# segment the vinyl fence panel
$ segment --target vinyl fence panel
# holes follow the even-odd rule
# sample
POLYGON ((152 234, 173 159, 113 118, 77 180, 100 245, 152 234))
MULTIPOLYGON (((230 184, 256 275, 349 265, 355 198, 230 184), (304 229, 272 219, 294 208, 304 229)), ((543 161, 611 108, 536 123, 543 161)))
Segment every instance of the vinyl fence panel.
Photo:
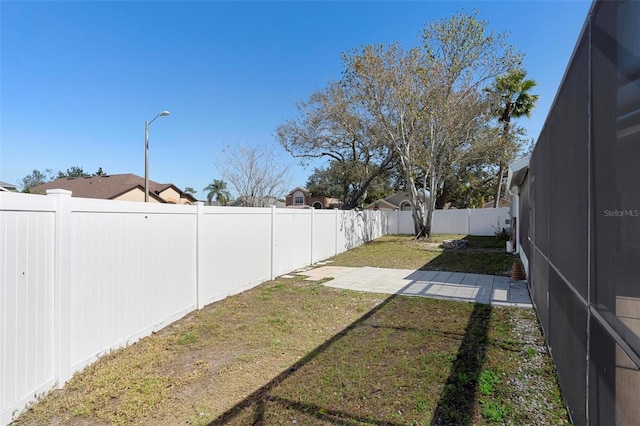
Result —
POLYGON ((469 235, 488 236, 494 236, 495 234, 503 229, 509 229, 510 225, 508 222, 510 218, 509 208, 504 207, 502 208, 475 209, 469 209, 469 235))
POLYGON ((452 210, 435 210, 433 220, 433 228, 432 232, 435 234, 462 234, 466 235, 469 234, 469 214, 468 209, 452 210))
POLYGON ((336 255, 336 243, 337 233, 336 235, 338 210, 315 210, 313 218, 313 234, 312 249, 313 263, 336 255))
POLYGON ((195 206, 149 205, 144 213, 139 211, 140 203, 124 202, 114 212, 113 201, 74 199, 71 215, 71 310, 71 367, 73 371, 83 367, 105 351, 138 339, 183 316, 195 308, 196 297, 195 293, 196 223, 195 206))
POLYGON ((52 190, 48 196, 0 193, 0 415, 0 425, 8 424, 35 396, 50 389, 56 382, 60 387, 77 371, 111 349, 130 344, 178 319, 194 309, 252 287, 274 277, 329 257, 381 236, 387 228, 386 219, 378 212, 326 211, 265 208, 207 207, 201 203, 193 206, 72 198, 70 191, 52 190))
MULTIPOLYGON (((508 208, 490 208, 486 209, 458 209, 436 210, 434 212, 432 233, 437 234, 453 234, 487 236, 492 236, 503 228, 510 228, 508 221, 510 217, 508 208)), ((385 213, 388 223, 387 227, 388 233, 409 234, 414 234, 414 230, 413 219, 410 211, 394 211, 385 213)))
POLYGON ((201 249, 199 254, 201 306, 247 289, 271 278, 272 256, 272 211, 268 208, 220 207, 210 207, 200 206, 204 213, 200 226, 199 236, 201 249))
POLYGON ((13 413, 18 412, 37 394, 49 390, 55 384, 54 359, 54 294, 53 290, 54 272, 54 229, 55 199, 23 194, 5 194, 0 201, 0 300, 0 424, 7 424, 11 419, 13 413))
POLYGON ((274 275, 278 276, 310 264, 311 262, 312 220, 314 209, 274 209, 273 241, 274 259, 274 275))

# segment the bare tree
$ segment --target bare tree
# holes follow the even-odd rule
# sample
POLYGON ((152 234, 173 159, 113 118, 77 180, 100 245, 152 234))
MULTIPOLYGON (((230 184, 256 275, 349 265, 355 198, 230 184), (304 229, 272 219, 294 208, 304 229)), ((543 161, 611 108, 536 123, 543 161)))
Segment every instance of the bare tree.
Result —
POLYGON ((428 88, 423 85, 420 75, 420 58, 417 50, 403 50, 397 43, 389 46, 380 45, 366 46, 361 49, 343 55, 344 69, 342 84, 349 87, 353 93, 352 100, 356 105, 355 109, 375 131, 376 137, 397 156, 397 163, 403 178, 412 203, 412 214, 417 231, 422 227, 418 224, 424 223, 424 203, 415 184, 416 149, 423 140, 425 108, 424 100, 428 98, 427 94, 428 88))
POLYGON ((265 207, 272 203, 274 199, 282 196, 286 193, 289 182, 289 168, 281 164, 279 154, 274 147, 266 145, 253 145, 245 144, 232 147, 225 147, 219 157, 217 166, 223 177, 237 194, 237 199, 241 201, 244 206, 253 207, 265 207))
MULTIPOLYGON (((358 105, 352 98, 358 94, 351 87, 333 82, 324 90, 313 93, 307 101, 296 104, 301 115, 295 120, 289 120, 277 128, 277 132, 280 143, 295 158, 328 158, 331 162, 331 170, 340 172, 340 197, 344 209, 352 209, 361 205, 366 198, 370 187, 376 179, 388 173, 394 165, 394 153, 376 133, 377 127, 358 110, 358 105)), ((335 197, 339 194, 326 194, 335 197)))

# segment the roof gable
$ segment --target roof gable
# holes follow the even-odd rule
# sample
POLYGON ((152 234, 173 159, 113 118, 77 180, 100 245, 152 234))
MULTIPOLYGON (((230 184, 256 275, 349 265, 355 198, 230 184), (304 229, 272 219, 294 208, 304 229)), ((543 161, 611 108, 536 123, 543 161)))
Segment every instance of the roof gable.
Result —
POLYGON ((289 195, 293 196, 293 194, 298 191, 304 192, 303 193, 307 196, 311 195, 310 194, 310 191, 307 189, 303 187, 295 187, 290 193, 286 194, 289 195))

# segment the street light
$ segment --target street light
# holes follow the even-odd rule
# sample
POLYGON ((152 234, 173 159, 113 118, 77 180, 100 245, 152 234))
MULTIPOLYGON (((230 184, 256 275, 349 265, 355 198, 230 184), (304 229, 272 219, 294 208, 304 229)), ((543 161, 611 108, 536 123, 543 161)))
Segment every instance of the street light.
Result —
POLYGON ((160 113, 154 117, 151 121, 146 121, 145 124, 145 202, 149 202, 149 175, 148 171, 149 155, 149 125, 157 118, 163 116, 167 116, 171 113, 165 110, 160 113))

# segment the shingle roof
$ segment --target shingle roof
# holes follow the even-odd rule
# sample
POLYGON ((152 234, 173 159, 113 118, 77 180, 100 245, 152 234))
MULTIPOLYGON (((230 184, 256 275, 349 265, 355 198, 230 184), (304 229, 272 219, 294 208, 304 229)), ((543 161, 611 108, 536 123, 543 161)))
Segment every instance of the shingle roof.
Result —
MULTIPOLYGON (((47 189, 63 189, 72 191, 72 196, 84 198, 113 199, 137 187, 141 187, 144 191, 144 178, 133 174, 118 174, 114 175, 95 176, 87 177, 63 178, 52 181, 35 187, 30 190, 33 193, 45 194, 47 189)), ((185 193, 172 184, 160 184, 150 180, 149 185, 150 196, 153 196, 161 201, 165 201, 154 195, 165 190, 170 187, 174 187, 182 196, 192 201, 197 200, 189 194, 185 193)))
POLYGON ((17 186, 12 184, 1 181, 0 182, 0 190, 13 192, 13 191, 17 192, 18 189, 17 186))

